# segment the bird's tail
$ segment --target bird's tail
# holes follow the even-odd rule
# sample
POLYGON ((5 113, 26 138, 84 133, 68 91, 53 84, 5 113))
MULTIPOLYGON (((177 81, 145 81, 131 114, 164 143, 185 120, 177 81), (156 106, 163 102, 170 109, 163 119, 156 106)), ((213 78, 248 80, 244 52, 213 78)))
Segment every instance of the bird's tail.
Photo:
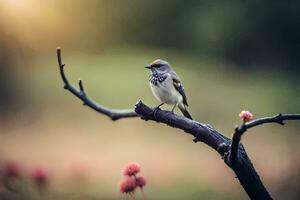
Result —
POLYGON ((178 106, 183 115, 188 118, 192 120, 192 117, 187 108, 183 103, 180 103, 178 106))

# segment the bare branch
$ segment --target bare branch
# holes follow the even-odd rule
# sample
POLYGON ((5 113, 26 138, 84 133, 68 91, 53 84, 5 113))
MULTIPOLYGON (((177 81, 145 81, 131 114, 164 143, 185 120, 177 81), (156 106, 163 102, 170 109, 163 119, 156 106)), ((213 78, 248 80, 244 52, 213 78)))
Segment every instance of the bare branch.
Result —
POLYGON ((183 116, 177 115, 170 111, 165 111, 158 108, 151 108, 147 106, 140 100, 136 105, 135 110, 141 117, 144 120, 150 120, 158 122, 163 123, 172 127, 178 128, 192 135, 196 138, 192 141, 196 142, 200 141, 203 142, 217 151, 221 154, 220 150, 220 146, 229 141, 230 139, 226 137, 219 133, 208 125, 189 119, 183 116))
POLYGON ((123 118, 136 117, 138 116, 136 112, 132 109, 121 109, 119 110, 115 109, 111 109, 98 104, 87 96, 84 89, 83 84, 81 80, 79 80, 79 90, 75 88, 75 87, 71 85, 65 75, 64 70, 65 64, 62 63, 61 48, 59 47, 55 50, 57 50, 57 57, 60 70, 61 77, 64 83, 64 89, 68 90, 69 91, 78 98, 83 101, 83 104, 89 107, 98 112, 106 115, 112 119, 113 120, 117 120, 123 118))
POLYGON ((270 117, 260 118, 241 125, 241 126, 235 128, 235 131, 233 135, 229 157, 229 163, 232 164, 237 160, 238 150, 239 144, 242 136, 247 130, 256 126, 268 123, 277 123, 281 125, 284 125, 284 121, 293 120, 300 120, 300 114, 278 114, 278 115, 270 117))
POLYGON ((172 127, 178 128, 194 136, 195 137, 194 142, 200 141, 206 144, 211 147, 218 152, 221 156, 225 158, 224 161, 235 173, 238 179, 246 192, 251 199, 260 200, 268 200, 272 199, 270 195, 266 189, 261 181, 259 176, 253 166, 242 144, 238 144, 238 155, 239 159, 233 166, 228 163, 226 158, 230 149, 231 140, 220 133, 209 125, 200 123, 196 121, 175 114, 169 111, 165 111, 158 108, 155 109, 151 108, 139 101, 136 105, 135 111, 140 115, 142 119, 146 120, 150 120, 166 124, 172 127))
POLYGON ((81 80, 79 80, 79 90, 70 84, 67 79, 64 72, 64 65, 61 58, 61 49, 57 47, 57 57, 61 76, 64 83, 64 88, 83 101, 84 105, 86 105, 98 112, 107 115, 113 120, 129 117, 135 117, 139 116, 144 120, 150 120, 162 123, 182 130, 194 136, 194 142, 200 141, 206 144, 215 150, 224 158, 224 162, 234 171, 240 183, 250 198, 258 200, 263 199, 272 199, 268 192, 261 181, 260 178, 252 164, 242 144, 240 143, 241 137, 247 129, 266 123, 278 123, 282 125, 285 120, 300 120, 300 115, 296 114, 279 115, 272 117, 258 119, 242 125, 235 129, 235 133, 232 140, 231 140, 211 127, 210 125, 201 123, 175 114, 169 111, 164 111, 158 108, 151 108, 139 101, 136 105, 135 110, 114 110, 98 104, 89 98, 87 97, 81 80))
POLYGON ((281 125, 284 125, 284 121, 293 120, 300 120, 300 114, 279 114, 275 116, 262 118, 250 121, 250 122, 245 124, 245 126, 246 130, 253 127, 267 123, 277 123, 281 125))

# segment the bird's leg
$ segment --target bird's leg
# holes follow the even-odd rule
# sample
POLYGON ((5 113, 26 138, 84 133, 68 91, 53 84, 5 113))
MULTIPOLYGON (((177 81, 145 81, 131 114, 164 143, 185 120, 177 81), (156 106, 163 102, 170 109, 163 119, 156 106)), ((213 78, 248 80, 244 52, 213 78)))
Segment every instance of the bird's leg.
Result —
POLYGON ((154 107, 154 109, 158 109, 159 108, 163 105, 165 104, 163 103, 159 104, 158 106, 154 107))
POLYGON ((156 114, 158 110, 160 107, 161 106, 165 103, 162 103, 158 105, 159 106, 154 107, 154 116, 156 119, 156 114))
POLYGON ((174 112, 175 107, 179 104, 177 102, 173 107, 171 111, 173 114, 174 112))

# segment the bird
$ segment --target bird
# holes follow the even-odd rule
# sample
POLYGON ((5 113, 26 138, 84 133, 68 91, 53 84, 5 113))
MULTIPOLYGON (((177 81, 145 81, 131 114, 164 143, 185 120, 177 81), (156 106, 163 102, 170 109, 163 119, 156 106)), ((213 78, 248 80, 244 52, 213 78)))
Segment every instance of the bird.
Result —
POLYGON ((183 85, 178 75, 167 61, 160 59, 156 59, 151 63, 145 66, 146 68, 151 70, 151 74, 149 80, 149 84, 153 94, 158 101, 162 102, 155 108, 158 108, 164 104, 173 105, 172 111, 173 113, 175 108, 177 105, 183 115, 187 118, 192 119, 191 115, 187 108, 188 107, 187 98, 183 85))

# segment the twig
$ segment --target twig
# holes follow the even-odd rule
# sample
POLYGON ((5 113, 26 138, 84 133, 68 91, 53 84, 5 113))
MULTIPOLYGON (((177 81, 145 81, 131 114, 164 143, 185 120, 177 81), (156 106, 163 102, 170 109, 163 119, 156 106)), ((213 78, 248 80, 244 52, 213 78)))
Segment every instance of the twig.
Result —
POLYGON ((230 152, 229 156, 228 154, 229 160, 229 164, 232 165, 234 164, 238 157, 237 158, 238 154, 239 144, 242 136, 247 130, 256 126, 268 123, 277 123, 281 125, 284 125, 284 121, 293 120, 300 120, 300 114, 278 114, 278 115, 270 117, 261 118, 254 120, 251 121, 247 123, 244 123, 240 126, 235 128, 235 131, 233 135, 232 140, 230 152))
POLYGON ((60 74, 62 79, 64 83, 64 89, 68 90, 69 91, 74 95, 83 101, 83 104, 91 108, 96 111, 106 115, 115 121, 116 120, 123 118, 136 117, 138 116, 133 109, 111 109, 98 104, 87 96, 84 89, 83 85, 82 80, 79 80, 78 85, 79 83, 79 90, 69 83, 64 72, 65 64, 62 63, 61 50, 60 46, 56 49, 57 53, 57 58, 60 70, 60 74))

